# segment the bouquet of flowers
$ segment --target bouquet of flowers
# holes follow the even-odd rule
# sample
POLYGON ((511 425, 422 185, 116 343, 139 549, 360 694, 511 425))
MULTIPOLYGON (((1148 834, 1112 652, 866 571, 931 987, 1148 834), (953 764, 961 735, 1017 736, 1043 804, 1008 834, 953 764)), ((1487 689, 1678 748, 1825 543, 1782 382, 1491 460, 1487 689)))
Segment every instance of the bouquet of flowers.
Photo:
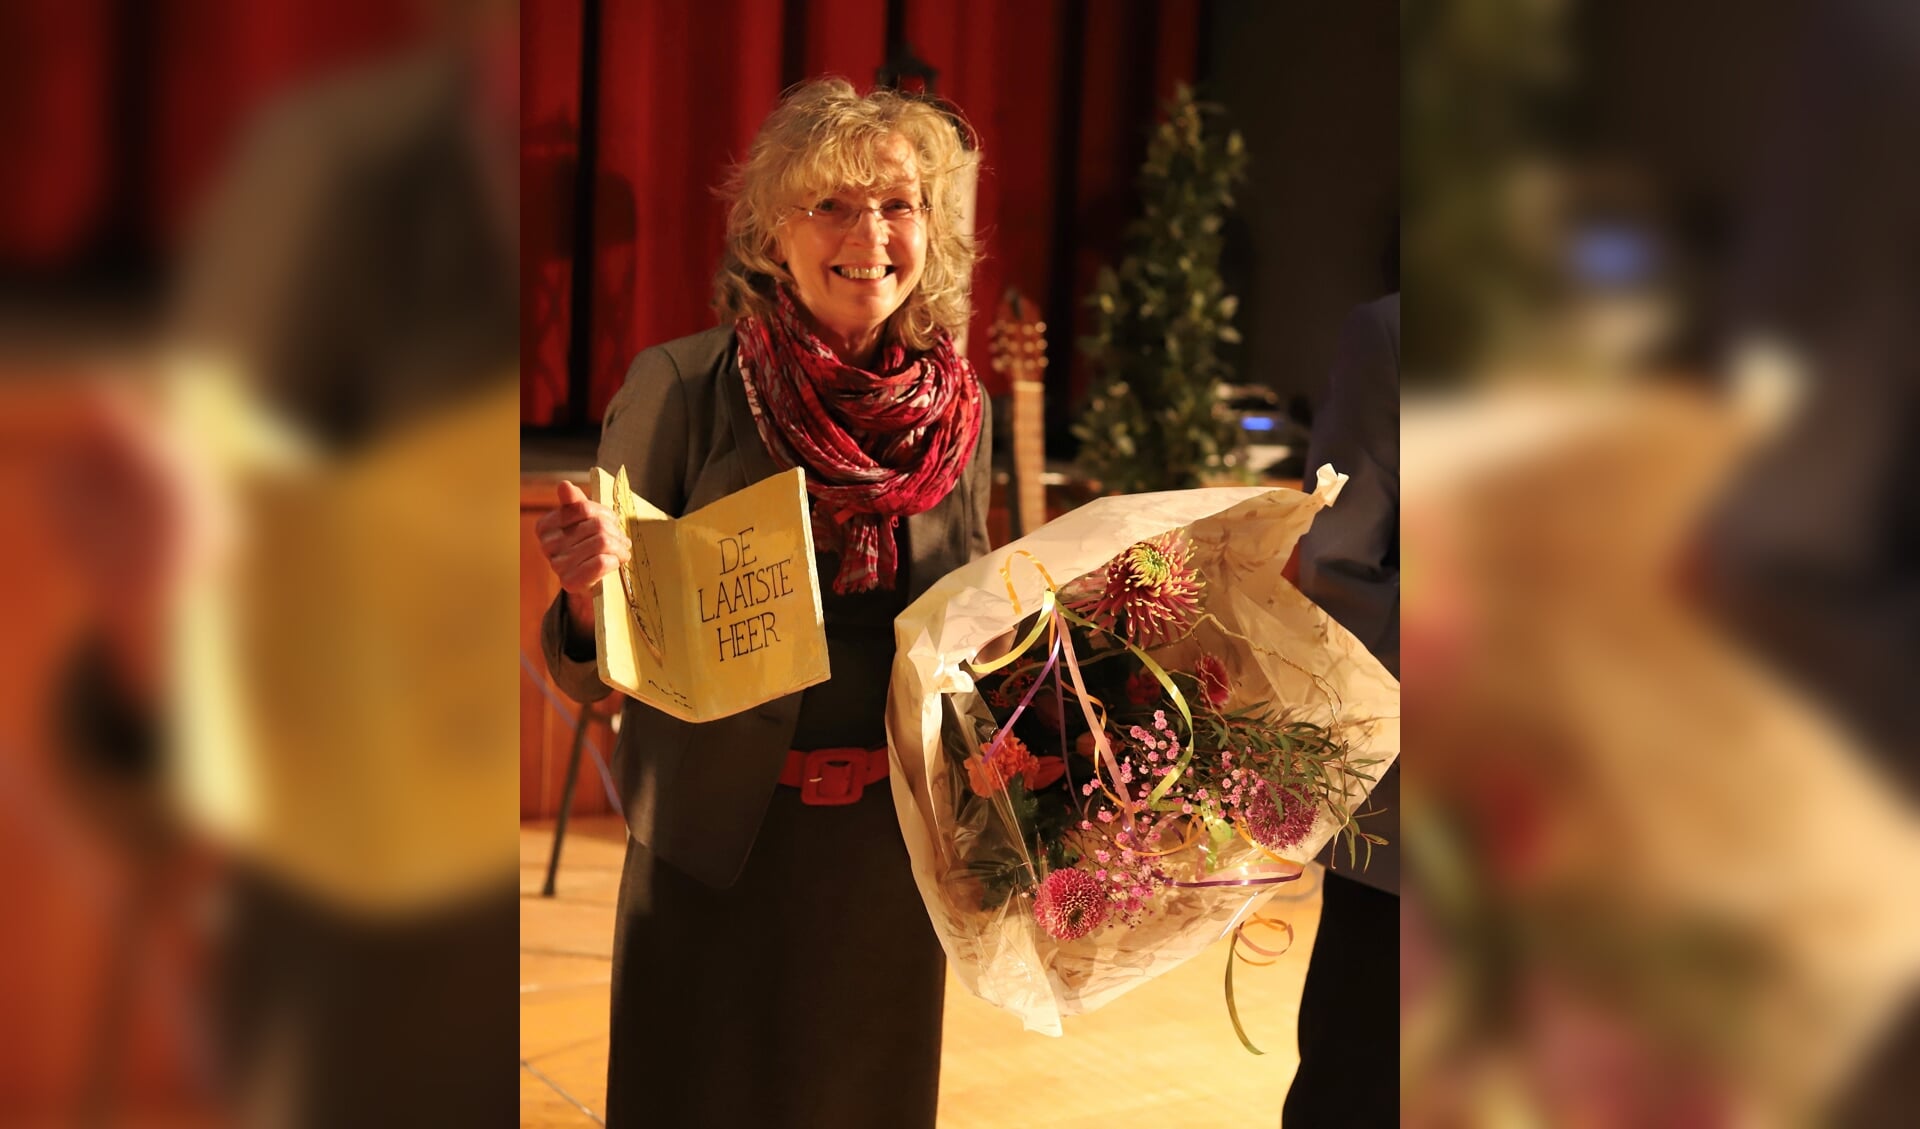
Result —
POLYGON ((1314 494, 1254 488, 1193 490, 1100 499, 947 576, 897 618, 898 647, 888 716, 895 798, 919 887, 959 981, 977 996, 1017 1013, 1028 1028, 1059 1035, 1061 1015, 1091 1011, 1190 958, 1242 925, 1336 835, 1347 865, 1361 865, 1379 838, 1362 822, 1365 796, 1398 752, 1398 684, 1361 645, 1296 590, 1281 570, 1315 512, 1333 502, 1344 479, 1323 467, 1314 494))

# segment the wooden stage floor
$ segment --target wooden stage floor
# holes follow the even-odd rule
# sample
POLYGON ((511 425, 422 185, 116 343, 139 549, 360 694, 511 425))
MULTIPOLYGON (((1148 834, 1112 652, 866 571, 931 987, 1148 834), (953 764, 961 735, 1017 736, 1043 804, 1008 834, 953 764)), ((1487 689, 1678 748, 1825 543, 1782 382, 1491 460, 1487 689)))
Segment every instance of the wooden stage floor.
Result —
MULTIPOLYGON (((1226 942, 1092 1015, 1067 1018, 1062 1039, 1025 1032, 1015 1018, 968 995, 950 978, 946 1004, 939 1129, 1106 1129, 1125 1123, 1197 1129, 1276 1129, 1282 1099, 1297 1066, 1295 1011, 1321 908, 1317 881, 1308 877, 1302 897, 1270 903, 1295 929, 1293 948, 1272 967, 1238 966, 1234 982, 1242 1020, 1265 1057, 1248 1055, 1233 1034, 1222 996, 1226 942)), ((521 832, 520 1122, 523 1127, 575 1129, 598 1124, 603 1105, 611 937, 625 833, 616 818, 590 817, 571 822, 554 899, 539 897, 551 842, 552 822, 524 822, 521 832)))

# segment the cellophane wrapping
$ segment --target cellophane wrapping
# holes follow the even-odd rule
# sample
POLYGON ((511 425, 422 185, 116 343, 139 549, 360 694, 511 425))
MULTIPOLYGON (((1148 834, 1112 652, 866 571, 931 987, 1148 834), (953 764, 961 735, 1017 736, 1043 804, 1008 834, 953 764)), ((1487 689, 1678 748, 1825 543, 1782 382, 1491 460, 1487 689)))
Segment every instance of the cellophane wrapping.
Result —
MULTIPOLYGON (((1024 636, 1050 595, 1065 607, 1082 607, 1110 562, 1135 544, 1177 532, 1201 581, 1200 624, 1184 639, 1142 649, 1167 671, 1192 671, 1204 653, 1223 667, 1231 692, 1223 713, 1263 706, 1339 733, 1359 771, 1340 778, 1341 804, 1353 815, 1399 751, 1399 684, 1357 639, 1310 602, 1283 574, 1290 555, 1318 511, 1334 502, 1344 478, 1323 466, 1313 492, 1263 488, 1211 488, 1098 499, 947 575, 899 616, 888 712, 894 798, 916 881, 957 979, 968 991, 1019 1016, 1026 1028, 1059 1036, 1062 1016, 1095 1010, 1211 947, 1286 886, 1276 877, 1313 859, 1343 828, 1331 805, 1321 808, 1304 839, 1274 851, 1241 834, 1156 859, 1156 869, 1173 881, 1154 889, 1144 909, 1071 940, 1060 940, 1035 920, 1035 887, 1050 871, 1046 849, 1010 794, 983 796, 970 784, 969 758, 977 765, 1008 710, 985 700, 976 668, 1024 636), (980 876, 984 853, 1021 888, 1000 900, 987 894, 980 876), (1264 876, 1240 885, 1227 884, 1236 875, 1264 876), (1211 878, 1218 886, 1181 886, 1211 878)), ((1033 749, 1067 779, 1043 787, 1066 787, 1079 804, 1101 761, 1068 747, 1062 736, 1055 747, 1033 749)), ((1026 699, 1029 712, 1051 697, 1056 730, 1060 708, 1093 717, 1074 696, 1068 664, 1062 659, 1060 690, 1046 684, 1026 699)), ((1028 651, 1042 659, 1051 636, 1042 632, 1028 651)), ((1102 657, 1077 653, 1079 665, 1102 657)))

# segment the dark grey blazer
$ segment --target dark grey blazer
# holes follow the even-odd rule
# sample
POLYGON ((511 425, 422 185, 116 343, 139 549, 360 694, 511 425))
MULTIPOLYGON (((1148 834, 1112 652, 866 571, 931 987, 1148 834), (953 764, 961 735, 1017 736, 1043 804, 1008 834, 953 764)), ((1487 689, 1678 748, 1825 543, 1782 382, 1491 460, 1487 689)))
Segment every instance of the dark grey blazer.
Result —
MULTIPOLYGON (((1326 397, 1313 426, 1307 473, 1327 462, 1350 476, 1336 504, 1319 514, 1300 544, 1300 583, 1301 591, 1356 636, 1395 677, 1399 678, 1399 406, 1400 298, 1397 294, 1354 308, 1344 323, 1326 397)), ((1397 895, 1399 875, 1399 764, 1397 759, 1371 795, 1369 806, 1382 814, 1361 824, 1384 834, 1390 844, 1376 850, 1366 870, 1350 870, 1343 848, 1337 856, 1340 874, 1397 895)))
MULTIPOLYGON (((725 887, 736 881, 754 841, 795 731, 801 696, 798 692, 729 718, 698 725, 681 721, 634 700, 626 701, 613 766, 630 835, 684 872, 710 886, 725 887)), ((635 359, 604 420, 597 462, 608 470, 626 465, 634 491, 669 514, 685 514, 779 472, 757 432, 736 361, 734 331, 721 327, 646 350, 635 359)), ((942 576, 988 550, 987 518, 990 484, 991 410, 984 404, 981 436, 961 480, 942 503, 904 521, 908 553, 903 562, 909 600, 916 598, 942 576)), ((555 683, 578 702, 596 701, 610 692, 599 679, 590 642, 585 653, 565 651, 565 593, 559 595, 543 620, 542 645, 555 683)))

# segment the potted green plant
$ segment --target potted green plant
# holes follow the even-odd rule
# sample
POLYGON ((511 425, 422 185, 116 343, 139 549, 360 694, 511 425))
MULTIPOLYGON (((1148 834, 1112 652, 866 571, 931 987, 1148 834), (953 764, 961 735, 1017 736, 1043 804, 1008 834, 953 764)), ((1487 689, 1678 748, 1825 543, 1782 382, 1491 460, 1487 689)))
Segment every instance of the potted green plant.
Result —
POLYGON ((1218 406, 1217 386, 1232 375, 1220 347, 1241 341, 1232 323, 1238 299, 1227 292, 1219 271, 1226 213, 1234 206, 1233 187, 1245 179, 1246 154, 1241 134, 1227 126, 1222 108, 1199 101, 1184 83, 1166 106, 1166 119, 1155 129, 1139 179, 1144 211, 1127 229, 1127 253, 1117 267, 1102 267, 1090 303, 1095 312, 1094 333, 1078 342, 1094 373, 1088 398, 1073 431, 1080 442, 1078 468, 1110 494, 1184 488, 1245 477, 1235 456, 1236 427, 1218 406))

